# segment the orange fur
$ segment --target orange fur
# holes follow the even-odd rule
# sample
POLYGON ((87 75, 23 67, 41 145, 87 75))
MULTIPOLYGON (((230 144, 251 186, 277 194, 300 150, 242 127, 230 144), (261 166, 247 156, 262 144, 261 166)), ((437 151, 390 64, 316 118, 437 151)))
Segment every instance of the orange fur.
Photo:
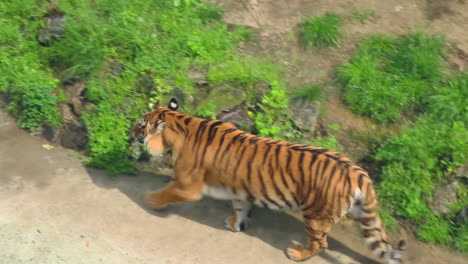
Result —
POLYGON ((175 172, 174 181, 162 190, 150 193, 147 197, 149 204, 157 210, 171 204, 200 199, 205 194, 221 199, 232 199, 236 215, 226 219, 226 226, 233 231, 241 231, 245 229, 250 203, 274 209, 302 210, 309 246, 294 244, 287 249, 286 254, 293 260, 305 260, 327 248, 327 234, 338 220, 347 213, 351 211, 352 216, 361 223, 366 240, 375 254, 384 259, 389 263, 401 263, 400 257, 405 247, 403 242, 395 250, 388 242, 377 212, 377 200, 371 181, 366 172, 339 153, 319 147, 307 146, 259 137, 237 129, 232 124, 214 120, 205 120, 171 110, 172 103, 168 108, 159 108, 143 116, 139 125, 135 126, 135 134, 139 137, 143 137, 150 152, 160 153, 164 150, 172 150, 175 161, 175 172))

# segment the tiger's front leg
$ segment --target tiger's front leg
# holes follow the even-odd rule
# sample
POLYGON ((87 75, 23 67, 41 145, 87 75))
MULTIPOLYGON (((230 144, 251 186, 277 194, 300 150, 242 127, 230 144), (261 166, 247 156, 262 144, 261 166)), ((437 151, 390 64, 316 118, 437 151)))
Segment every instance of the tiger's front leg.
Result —
POLYGON ((151 207, 154 209, 161 209, 165 207, 170 204, 174 204, 188 201, 192 201, 201 199, 202 195, 201 191, 202 189, 202 183, 183 184, 176 181, 171 183, 162 189, 158 191, 151 192, 146 195, 146 199, 151 207))
POLYGON ((232 200, 233 207, 235 215, 227 217, 225 221, 225 226, 229 229, 234 232, 245 231, 248 225, 248 218, 250 217, 251 207, 251 203, 247 201, 241 200, 232 200))

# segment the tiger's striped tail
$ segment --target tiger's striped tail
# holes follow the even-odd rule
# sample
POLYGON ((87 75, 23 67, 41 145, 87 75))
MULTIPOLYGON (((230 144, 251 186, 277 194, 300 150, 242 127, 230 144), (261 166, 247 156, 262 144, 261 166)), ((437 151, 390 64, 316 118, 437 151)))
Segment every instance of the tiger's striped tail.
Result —
POLYGON ((382 221, 377 211, 378 202, 377 201, 375 192, 369 180, 363 184, 361 190, 357 190, 354 195, 354 204, 350 211, 351 216, 360 223, 363 233, 366 242, 374 254, 390 264, 400 264, 404 262, 401 259, 406 249, 406 243, 404 240, 400 240, 397 247, 393 247, 387 240, 387 235, 382 225, 382 221))

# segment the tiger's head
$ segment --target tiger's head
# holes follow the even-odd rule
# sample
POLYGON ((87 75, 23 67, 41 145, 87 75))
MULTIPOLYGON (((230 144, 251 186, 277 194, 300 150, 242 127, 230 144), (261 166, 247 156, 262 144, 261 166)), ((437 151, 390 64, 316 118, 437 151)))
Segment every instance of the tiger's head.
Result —
POLYGON ((154 110, 143 115, 137 124, 133 127, 134 134, 136 138, 140 143, 144 143, 149 151, 153 155, 159 155, 163 153, 170 148, 171 142, 173 141, 166 131, 165 126, 166 126, 165 113, 169 111, 176 111, 179 105, 176 99, 172 98, 169 103, 167 107, 158 107, 156 106, 154 110))

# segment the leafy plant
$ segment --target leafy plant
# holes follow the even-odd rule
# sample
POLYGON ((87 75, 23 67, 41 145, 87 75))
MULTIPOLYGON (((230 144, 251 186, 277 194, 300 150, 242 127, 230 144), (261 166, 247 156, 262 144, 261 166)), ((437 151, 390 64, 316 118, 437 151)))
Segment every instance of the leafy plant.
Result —
POLYGON ((212 119, 216 119, 216 115, 215 111, 216 109, 216 105, 213 103, 208 103, 202 107, 201 106, 198 110, 198 114, 200 117, 212 119))
POLYGON ((321 48, 323 47, 338 46, 342 38, 343 33, 342 26, 342 20, 341 16, 335 13, 327 13, 322 16, 314 17, 308 17, 303 20, 299 25, 300 35, 301 40, 305 46, 312 46, 321 48))
POLYGON ((359 114, 371 116, 378 121, 386 123, 399 120, 403 113, 424 107, 427 103, 427 99, 436 92, 436 87, 442 75, 443 59, 445 52, 445 43, 439 36, 428 36, 420 31, 406 36, 396 37, 381 35, 376 35, 364 41, 360 46, 356 55, 338 69, 338 80, 342 84, 344 92, 344 98, 352 110, 359 114))
POLYGON ((320 100, 323 96, 323 86, 321 85, 310 85, 293 91, 292 95, 294 98, 301 99, 311 102, 320 100))
POLYGON ((321 147, 335 151, 339 152, 343 152, 343 148, 339 143, 336 138, 332 135, 327 135, 329 136, 321 136, 317 137, 309 143, 311 144, 309 145, 321 147))

